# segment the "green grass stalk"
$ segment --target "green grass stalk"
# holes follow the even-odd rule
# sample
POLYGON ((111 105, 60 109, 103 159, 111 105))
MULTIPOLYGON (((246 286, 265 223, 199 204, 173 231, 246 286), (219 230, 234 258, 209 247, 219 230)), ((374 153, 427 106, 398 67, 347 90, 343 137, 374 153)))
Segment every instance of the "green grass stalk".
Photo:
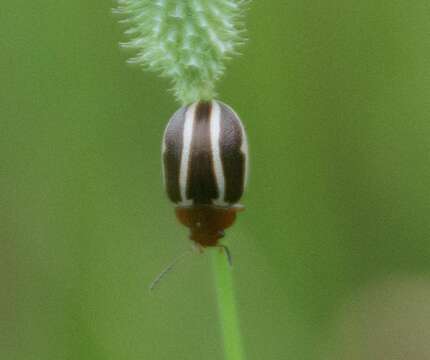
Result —
POLYGON ((245 360, 244 351, 242 345, 242 341, 236 304, 234 292, 234 288, 231 267, 228 262, 227 256, 221 251, 215 248, 212 252, 212 260, 214 277, 217 297, 218 307, 225 357, 226 360, 245 360))
MULTIPOLYGON (((171 80, 176 98, 183 104, 188 104, 196 101, 213 99, 216 95, 215 84, 224 72, 226 61, 237 53, 237 49, 243 42, 243 28, 242 18, 247 0, 118 0, 118 6, 115 12, 123 16, 122 22, 126 24, 129 40, 121 45, 135 50, 135 56, 128 61, 142 66, 145 70, 154 71, 171 80)), ((226 360, 244 360, 244 355, 241 340, 231 270, 227 258, 223 252, 213 251, 213 264, 221 327, 223 338, 226 360)), ((151 286, 152 289, 165 273, 164 271, 151 286)))

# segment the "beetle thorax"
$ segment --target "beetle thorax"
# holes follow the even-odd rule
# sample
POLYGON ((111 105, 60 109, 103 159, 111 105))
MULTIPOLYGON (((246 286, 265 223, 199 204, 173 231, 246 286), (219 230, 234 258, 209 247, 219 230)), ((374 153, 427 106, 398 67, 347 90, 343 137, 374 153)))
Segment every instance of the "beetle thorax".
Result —
POLYGON ((234 223, 236 216, 236 212, 240 210, 240 207, 223 208, 211 206, 195 206, 191 207, 176 207, 176 215, 179 221, 190 229, 190 239, 204 247, 212 246, 216 246, 220 238, 224 237, 224 230, 229 227, 234 223))

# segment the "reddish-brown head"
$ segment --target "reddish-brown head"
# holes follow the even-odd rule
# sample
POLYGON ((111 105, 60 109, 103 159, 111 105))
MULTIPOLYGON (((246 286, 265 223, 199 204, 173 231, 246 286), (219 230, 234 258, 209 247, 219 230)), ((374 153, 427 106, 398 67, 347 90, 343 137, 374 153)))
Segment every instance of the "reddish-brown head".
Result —
POLYGON ((210 206, 195 206, 191 207, 176 207, 176 215, 179 221, 190 229, 190 239, 204 247, 213 246, 217 246, 219 239, 224 236, 224 230, 231 226, 235 220, 237 211, 242 209, 239 207, 233 207, 225 208, 210 206))

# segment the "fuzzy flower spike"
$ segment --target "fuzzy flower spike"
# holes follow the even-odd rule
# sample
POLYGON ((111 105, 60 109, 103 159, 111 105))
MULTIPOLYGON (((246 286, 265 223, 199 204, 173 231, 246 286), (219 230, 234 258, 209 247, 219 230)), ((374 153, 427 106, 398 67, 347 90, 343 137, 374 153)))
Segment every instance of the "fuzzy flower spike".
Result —
POLYGON ((224 62, 236 53, 236 49, 243 41, 242 35, 243 31, 241 19, 245 0, 118 0, 119 6, 115 11, 125 16, 123 21, 129 27, 126 33, 132 39, 121 46, 137 50, 137 55, 128 61, 149 70, 159 72, 165 77, 170 78, 173 83, 173 89, 177 99, 184 104, 200 100, 212 100, 215 95, 215 83, 225 70, 224 62))

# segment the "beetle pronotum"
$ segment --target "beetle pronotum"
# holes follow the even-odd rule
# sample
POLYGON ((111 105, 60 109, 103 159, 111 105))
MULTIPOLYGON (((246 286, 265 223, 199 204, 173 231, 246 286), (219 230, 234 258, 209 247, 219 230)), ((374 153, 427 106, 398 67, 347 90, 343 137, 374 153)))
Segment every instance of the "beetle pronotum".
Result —
MULTIPOLYGON (((219 239, 224 236, 224 230, 234 223, 237 212, 244 209, 238 202, 244 191, 246 185, 248 168, 248 148, 245 130, 237 114, 229 107, 221 102, 213 100, 196 102, 181 108, 173 115, 168 123, 164 134, 162 146, 163 169, 165 186, 169 199, 176 204, 175 212, 179 221, 190 229, 190 237, 200 249, 207 247, 220 247, 224 249, 230 261, 230 256, 227 247, 219 244, 219 239)), ((172 263, 154 282, 152 288, 159 280, 173 265, 172 263)))

